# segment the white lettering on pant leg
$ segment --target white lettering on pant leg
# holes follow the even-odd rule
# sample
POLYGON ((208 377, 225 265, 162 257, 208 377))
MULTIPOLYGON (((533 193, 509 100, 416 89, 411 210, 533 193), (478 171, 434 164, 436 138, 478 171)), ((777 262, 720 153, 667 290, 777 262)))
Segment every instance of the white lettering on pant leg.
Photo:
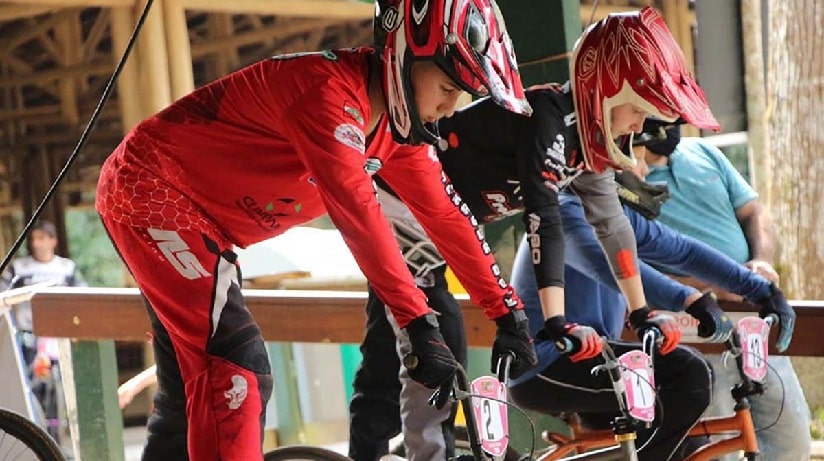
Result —
POLYGON ((177 232, 173 231, 154 229, 148 229, 149 234, 157 243, 159 249, 176 270, 184 277, 191 280, 210 275, 204 268, 177 232))

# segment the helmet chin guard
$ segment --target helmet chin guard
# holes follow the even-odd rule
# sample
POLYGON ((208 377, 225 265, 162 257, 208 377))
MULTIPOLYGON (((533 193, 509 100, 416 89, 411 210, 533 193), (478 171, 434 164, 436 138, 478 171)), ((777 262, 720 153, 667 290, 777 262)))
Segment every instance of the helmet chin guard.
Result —
POLYGON ((489 96, 502 107, 517 113, 527 115, 531 114, 531 108, 526 100, 512 45, 502 17, 494 0, 377 0, 376 5, 375 44, 382 61, 382 80, 392 132, 396 141, 409 144, 437 142, 438 136, 432 125, 421 122, 411 80, 411 69, 416 62, 432 61, 462 89, 475 96, 489 96))
POLYGON ((659 14, 652 7, 645 7, 639 12, 612 14, 587 29, 576 44, 571 62, 571 81, 582 149, 587 167, 595 171, 602 171, 607 168, 625 169, 634 165, 634 159, 623 152, 611 135, 611 110, 619 105, 630 103, 654 117, 669 122, 681 118, 697 127, 716 131, 721 128, 711 112, 704 93, 686 69, 684 56, 659 14))

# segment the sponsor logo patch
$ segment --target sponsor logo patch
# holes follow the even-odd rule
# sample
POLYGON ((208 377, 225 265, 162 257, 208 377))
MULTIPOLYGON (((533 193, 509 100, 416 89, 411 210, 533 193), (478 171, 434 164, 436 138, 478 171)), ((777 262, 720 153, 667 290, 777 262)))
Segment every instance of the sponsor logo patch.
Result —
POLYGON ((235 410, 239 408, 248 395, 248 385, 247 381, 243 376, 237 375, 233 375, 231 378, 232 384, 232 388, 224 392, 224 397, 228 399, 227 405, 230 409, 235 410))
POLYGON ((343 108, 345 114, 353 119, 361 125, 365 124, 364 123, 364 119, 359 110, 355 108, 348 105, 344 105, 344 110, 343 108))
POLYGON ((265 204, 259 204, 255 198, 250 196, 245 196, 235 201, 235 205, 239 208, 262 229, 267 230, 278 229, 280 226, 279 217, 288 216, 298 214, 302 208, 302 204, 291 198, 278 198, 265 204))
POLYGON ((398 28, 400 24, 400 15, 396 7, 389 7, 382 15, 381 21, 381 25, 386 32, 391 32, 398 28))
POLYGON ((356 150, 362 154, 365 152, 365 138, 361 129, 353 124, 344 123, 337 126, 334 132, 334 136, 339 142, 356 150))

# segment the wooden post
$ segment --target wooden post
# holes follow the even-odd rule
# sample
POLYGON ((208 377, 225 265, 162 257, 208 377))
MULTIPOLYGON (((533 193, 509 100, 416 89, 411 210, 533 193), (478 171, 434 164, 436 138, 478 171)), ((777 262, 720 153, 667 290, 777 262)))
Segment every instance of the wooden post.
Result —
MULTIPOLYGON (((152 8, 145 21, 143 29, 138 40, 138 46, 140 53, 139 71, 140 81, 140 88, 144 90, 141 100, 144 117, 160 111, 171 103, 171 89, 168 57, 163 19, 163 4, 165 0, 155 0, 152 8)), ((137 3, 142 6, 145 2, 141 1, 137 3)))
POLYGON ((166 47, 168 54, 168 63, 170 79, 171 99, 177 99, 191 92, 194 88, 194 82, 190 44, 188 29, 186 20, 185 11, 180 0, 162 0, 166 47))
POLYGON ((770 207, 772 196, 772 183, 773 171, 772 153, 770 149, 767 118, 765 72, 762 39, 761 0, 743 0, 741 4, 742 38, 745 90, 747 114, 748 148, 751 179, 755 188, 760 194, 763 206, 770 207))
MULTIPOLYGON (((83 47, 80 42, 79 19, 79 10, 55 26, 55 35, 60 55, 56 57, 63 67, 79 64, 81 59, 79 54, 83 47)), ((77 103, 78 88, 76 77, 69 75, 59 80, 58 85, 60 96, 61 114, 69 124, 75 125, 79 123, 79 113, 77 103)))
MULTIPOLYGON (((119 105, 122 123, 122 130, 124 134, 141 121, 144 116, 141 105, 140 88, 138 82, 139 54, 135 48, 120 74, 117 84, 119 105)), ((126 47, 135 24, 134 11, 129 7, 111 8, 111 32, 113 47, 114 55, 122 54, 126 47)))
MULTIPOLYGON (((213 65, 211 78, 219 78, 240 67, 240 59, 236 47, 231 47, 221 53, 214 53, 209 62, 213 65)), ((232 15, 221 13, 213 13, 209 15, 209 37, 224 40, 234 36, 234 29, 232 15)))

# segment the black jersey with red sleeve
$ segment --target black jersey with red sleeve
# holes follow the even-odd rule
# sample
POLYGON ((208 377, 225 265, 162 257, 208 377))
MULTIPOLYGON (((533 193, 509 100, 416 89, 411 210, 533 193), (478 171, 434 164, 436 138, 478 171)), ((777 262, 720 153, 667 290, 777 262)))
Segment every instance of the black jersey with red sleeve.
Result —
POLYGON ((519 302, 504 280, 466 212, 447 193, 440 165, 430 147, 401 146, 393 140, 385 116, 367 142, 364 131, 371 115, 368 93, 369 59, 373 50, 364 48, 282 56, 255 63, 194 91, 133 129, 104 164, 99 183, 96 208, 109 219, 137 227, 171 230, 211 229, 224 235, 232 242, 242 247, 274 236, 328 212, 367 278, 392 310, 400 326, 429 311, 422 292, 416 288, 390 228, 380 210, 370 175, 379 169, 387 180, 408 202, 476 302, 484 308, 490 319, 502 315, 519 302))
POLYGON ((567 87, 545 85, 528 89, 526 95, 534 111, 532 116, 528 118, 501 110, 487 97, 459 110, 452 117, 438 121, 438 128, 443 140, 437 148, 444 170, 458 192, 476 216, 484 222, 492 222, 523 211, 523 218, 531 246, 539 288, 550 286, 563 286, 564 247, 557 192, 568 184, 583 171, 584 163, 578 151, 578 141, 572 97, 567 87))

